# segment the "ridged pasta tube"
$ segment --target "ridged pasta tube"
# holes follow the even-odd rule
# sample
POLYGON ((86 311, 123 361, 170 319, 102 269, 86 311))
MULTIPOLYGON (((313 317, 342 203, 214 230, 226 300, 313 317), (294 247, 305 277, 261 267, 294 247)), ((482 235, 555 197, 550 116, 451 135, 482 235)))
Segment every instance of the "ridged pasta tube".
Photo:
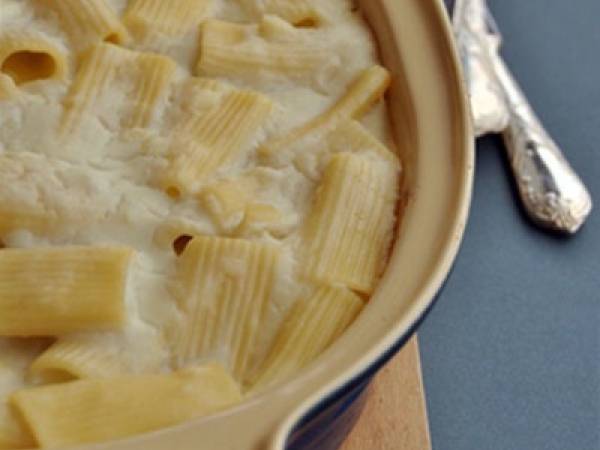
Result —
POLYGON ((206 17, 212 4, 212 0, 132 0, 129 4, 124 17, 124 22, 131 31, 133 35, 143 39, 147 36, 155 32, 161 33, 170 36, 176 36, 184 34, 197 25, 206 17))
POLYGON ((362 310, 364 304, 362 299, 355 294, 343 288, 323 287, 317 289, 311 297, 298 301, 290 311, 279 331, 272 347, 253 384, 253 389, 262 388, 275 382, 280 381, 296 373, 316 358, 333 342, 337 339, 354 320, 362 310))
POLYGON ((220 100, 216 100, 201 114, 192 115, 176 131, 177 138, 172 148, 170 165, 162 180, 164 190, 174 197, 193 191, 208 176, 224 165, 241 157, 244 151, 249 149, 253 141, 273 110, 274 106, 270 99, 256 92, 232 90, 223 94, 220 100))
POLYGON ((399 166, 399 158, 393 151, 380 141, 364 126, 356 120, 344 118, 338 121, 315 141, 316 136, 310 135, 290 145, 284 150, 272 155, 269 160, 270 164, 278 167, 292 164, 309 178, 316 180, 320 178, 323 169, 327 164, 332 154, 344 152, 370 154, 376 158, 388 162, 394 166, 399 166))
POLYGON ((252 362, 252 357, 267 309, 280 251, 274 246, 241 240, 212 237, 197 237, 190 242, 179 261, 180 297, 185 319, 176 338, 174 352, 180 365, 192 362, 199 358, 224 357, 236 379, 243 380, 252 362))
POLYGON ((132 251, 126 248, 94 247, 67 247, 63 248, 3 249, 0 253, 0 336, 55 336, 77 331, 92 329, 109 329, 122 326, 125 314, 125 291, 128 267, 132 251))
POLYGON ((331 60, 333 56, 330 50, 302 43, 303 31, 295 29, 282 20, 277 26, 247 25, 221 21, 212 19, 205 22, 202 26, 200 49, 200 56, 197 66, 197 73, 204 75, 254 79, 262 74, 282 76, 299 80, 310 80, 316 71, 326 66, 331 60))
POLYGON ((246 213, 246 209, 252 197, 253 188, 251 180, 237 179, 235 180, 225 180, 212 184, 202 191, 200 198, 202 206, 209 212, 213 220, 223 232, 230 232, 238 227, 243 221, 246 213))
POLYGON ((80 51, 85 50, 92 45, 102 42, 110 42, 116 44, 121 44, 126 42, 128 38, 128 33, 115 12, 106 0, 36 0, 57 12, 74 46, 80 51))
POLYGON ((261 154, 265 159, 276 157, 277 153, 302 140, 310 137, 317 142, 322 136, 335 127, 340 120, 347 119, 359 119, 377 102, 381 99, 391 82, 390 72, 381 66, 374 66, 363 71, 348 88, 344 96, 335 103, 330 109, 303 125, 281 136, 273 138, 262 145, 260 149, 261 154))
POLYGON ((117 69, 125 60, 127 52, 115 46, 102 44, 91 48, 83 58, 78 71, 64 102, 65 111, 62 118, 61 127, 64 134, 71 132, 77 127, 82 119, 83 114, 93 107, 114 79, 117 69))
POLYGON ((148 126, 152 119, 156 106, 165 93, 176 69, 176 64, 166 57, 149 53, 142 53, 124 49, 110 44, 100 44, 93 47, 84 55, 79 69, 64 102, 65 110, 61 124, 63 134, 68 134, 78 127, 85 114, 89 113, 107 91, 118 79, 120 68, 124 66, 128 68, 123 75, 129 83, 133 84, 134 88, 133 94, 128 101, 131 105, 129 115, 124 121, 128 127, 143 127, 148 126))
POLYGON ((240 401, 241 397, 238 385, 222 367, 215 365, 207 365, 171 374, 134 375, 103 379, 91 379, 31 388, 18 391, 12 396, 12 401, 32 431, 38 444, 44 448, 55 448, 87 443, 112 440, 155 430, 219 411, 240 401))
POLYGON ((387 253, 392 237, 392 232, 395 221, 394 213, 398 198, 399 186, 399 167, 390 165, 359 154, 347 153, 340 153, 333 156, 325 172, 304 230, 305 272, 311 279, 330 284, 341 284, 365 294, 371 294, 387 258, 387 253))
POLYGON ((258 17, 266 14, 270 14, 278 16, 292 24, 298 26, 316 26, 321 22, 322 17, 317 8, 314 1, 306 0, 263 0, 259 1, 253 0, 240 0, 245 9, 249 11, 258 17))
POLYGON ((164 361, 163 344, 162 337, 155 333, 141 332, 129 322, 125 329, 116 331, 75 333, 62 336, 32 362, 29 368, 30 374, 42 381, 52 382, 56 380, 79 378, 108 378, 127 374, 160 372, 164 361))
POLYGON ((27 382, 24 378, 23 374, 27 367, 36 356, 48 346, 49 342, 45 339, 24 339, 18 338, 10 339, 2 338, 0 342, 0 450, 32 449, 36 446, 33 437, 23 421, 9 403, 9 396, 14 390, 22 388, 27 382))
POLYGON ((244 219, 234 232, 233 235, 237 237, 249 237, 259 235, 266 232, 278 237, 282 237, 289 231, 290 225, 285 216, 279 209, 269 204, 257 202, 252 202, 247 205, 245 212, 244 219))
POLYGON ((134 56, 134 63, 136 67, 135 86, 136 86, 132 101, 133 103, 133 111, 130 118, 126 121, 126 125, 132 128, 138 127, 141 128, 147 127, 151 124, 157 105, 165 93, 176 71, 176 63, 172 60, 166 57, 159 55, 147 53, 142 53, 134 56))
POLYGON ((113 348, 104 345, 104 342, 100 341, 100 345, 94 345, 93 340, 86 341, 81 335, 70 335, 76 337, 72 338, 68 336, 61 338, 44 352, 31 364, 30 372, 44 380, 79 378, 103 378, 120 375, 126 372, 127 367, 113 348))
POLYGON ((379 140, 364 126, 360 122, 350 119, 343 119, 338 122, 335 127, 325 137, 325 144, 329 151, 336 153, 342 152, 357 153, 371 153, 390 163, 396 168, 399 164, 398 156, 379 140))

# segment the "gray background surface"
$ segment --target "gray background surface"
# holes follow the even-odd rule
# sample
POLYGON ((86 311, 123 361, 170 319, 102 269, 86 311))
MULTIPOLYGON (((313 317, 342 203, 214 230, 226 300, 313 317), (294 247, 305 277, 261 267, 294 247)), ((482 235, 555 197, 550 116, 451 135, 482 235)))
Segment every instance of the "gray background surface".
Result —
POLYGON ((420 332, 424 371, 434 450, 600 450, 600 0, 488 0, 505 37, 503 53, 542 119, 591 189, 596 201, 596 210, 585 228, 576 238, 566 239, 542 233, 528 223, 515 204, 516 196, 500 140, 496 137, 487 137, 479 142, 474 202, 468 231, 454 271, 437 305, 420 332))

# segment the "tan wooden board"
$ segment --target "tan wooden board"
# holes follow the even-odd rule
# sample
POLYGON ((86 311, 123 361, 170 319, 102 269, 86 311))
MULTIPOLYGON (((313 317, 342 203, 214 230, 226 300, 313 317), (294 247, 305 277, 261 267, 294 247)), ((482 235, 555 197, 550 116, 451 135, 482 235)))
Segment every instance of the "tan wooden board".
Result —
POLYGON ((356 427, 351 434, 341 450, 431 450, 431 445, 422 378, 418 342, 416 336, 402 350, 379 374, 370 388, 367 404, 356 427))

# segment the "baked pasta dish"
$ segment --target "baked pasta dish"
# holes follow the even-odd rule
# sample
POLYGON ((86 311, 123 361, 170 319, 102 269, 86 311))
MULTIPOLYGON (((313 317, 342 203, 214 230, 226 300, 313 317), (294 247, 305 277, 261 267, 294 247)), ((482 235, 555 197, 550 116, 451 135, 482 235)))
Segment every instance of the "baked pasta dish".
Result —
POLYGON ((117 439, 166 427, 223 410, 298 373, 332 344, 350 325, 368 301, 386 265, 394 231, 399 192, 400 162, 393 150, 383 96, 390 83, 390 73, 378 63, 375 43, 357 7, 349 0, 0 0, 0 449, 56 448, 117 439))

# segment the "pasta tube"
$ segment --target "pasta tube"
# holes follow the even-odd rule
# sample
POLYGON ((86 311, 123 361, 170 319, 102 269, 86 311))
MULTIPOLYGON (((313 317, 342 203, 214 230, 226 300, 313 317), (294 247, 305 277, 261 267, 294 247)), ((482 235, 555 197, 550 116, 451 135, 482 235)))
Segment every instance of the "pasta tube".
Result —
POLYGON ((274 19, 270 18, 261 25, 246 25, 214 20, 208 20, 202 25, 200 58, 197 65, 197 72, 202 75, 236 77, 250 77, 254 79, 259 75, 264 74, 278 75, 298 79, 309 79, 319 69, 327 65, 332 58, 330 50, 312 46, 302 42, 302 32, 281 21, 276 26, 268 23, 274 19))
POLYGON ((151 124, 157 105, 167 91, 168 86, 174 76, 176 69, 176 63, 170 59, 156 54, 142 53, 134 57, 137 73, 134 80, 136 87, 133 97, 133 111, 127 123, 128 126, 132 128, 138 127, 142 128, 147 127, 151 124))
POLYGON ((218 357, 225 348, 225 358, 231 371, 238 380, 243 380, 247 373, 269 301, 279 254, 277 247, 247 241, 212 237, 197 237, 189 243, 180 260, 179 271, 182 305, 186 318, 177 338, 175 351, 180 365, 202 358, 218 357))
POLYGON ((374 66, 363 71, 349 87, 344 96, 322 115, 316 117, 304 125, 297 128, 284 135, 271 139, 261 146, 260 152, 263 157, 268 158, 276 157, 278 153, 300 141, 309 138, 316 142, 330 130, 334 128, 339 121, 345 119, 357 119, 364 115, 376 102, 380 100, 391 82, 390 74, 386 69, 380 66, 374 66))
POLYGON ((166 57, 149 53, 141 53, 128 50, 109 44, 99 44, 84 55, 78 72, 64 102, 65 110, 61 125, 63 134, 68 134, 77 128, 85 115, 89 113, 99 102, 108 89, 112 87, 121 77, 134 86, 134 92, 128 102, 132 106, 124 121, 128 127, 144 127, 149 126, 158 103, 165 94, 176 69, 176 64, 166 57), (125 72, 122 67, 128 68, 125 72))
POLYGON ((342 284, 361 293, 371 294, 385 262, 395 220, 394 213, 399 191, 399 169, 361 155, 349 153, 341 153, 333 156, 325 172, 322 183, 317 192, 312 211, 305 226, 303 243, 306 255, 305 273, 312 279, 329 284, 342 284))
POLYGON ((264 387, 274 382, 282 380, 299 371, 324 351, 353 321, 361 311, 363 307, 362 299, 348 290, 341 288, 321 287, 311 297, 297 302, 285 320, 264 363, 254 384, 253 389, 264 387))
POLYGON ((128 35, 126 30, 116 13, 106 0, 37 0, 57 12, 75 47, 81 51, 100 42, 108 42, 116 44, 121 44, 127 41, 128 35))
POLYGON ((398 167, 400 163, 397 155, 390 150, 387 146, 382 143, 365 127, 359 121, 348 119, 344 119, 339 121, 334 129, 329 132, 325 138, 326 145, 330 152, 337 153, 341 152, 358 153, 371 153, 390 163, 394 167, 398 167))
POLYGON ((12 397, 12 402, 24 418, 40 446, 54 448, 121 438, 166 427, 221 410, 240 401, 241 397, 239 387, 224 369, 215 365, 207 365, 171 374, 134 375, 103 379, 92 379, 25 389, 17 392, 12 397))
POLYGON ((101 341, 99 345, 94 345, 93 340, 88 341, 81 335, 70 335, 60 339, 49 348, 32 363, 30 371, 43 380, 82 378, 104 378, 125 373, 127 366, 119 357, 118 352, 101 341))
POLYGON ((0 336, 54 336, 87 329, 102 329, 120 327, 125 319, 124 302, 128 263, 133 253, 127 248, 101 248, 69 247, 68 248, 4 249, 0 252, 0 336))
POLYGON ((184 34, 197 25, 206 17, 211 5, 212 0, 132 0, 129 4, 123 20, 133 34, 143 38, 153 32, 157 32, 165 34, 169 36, 176 36, 184 34))
POLYGON ((9 395, 15 390, 22 388, 26 382, 23 376, 23 372, 37 354, 45 349, 49 343, 44 339, 11 339, 1 338, 0 343, 0 450, 32 449, 36 446, 33 437, 23 421, 9 403, 9 395))
POLYGON ((251 0, 241 0, 244 7, 255 15, 259 17, 266 14, 270 14, 278 16, 292 24, 298 26, 317 26, 322 19, 321 15, 312 1, 308 0, 265 0, 261 1, 251 0))
POLYGON ((222 166, 233 161, 242 156, 244 150, 248 150, 260 129, 272 112, 273 104, 268 98, 256 92, 233 90, 222 95, 221 100, 214 100, 214 104, 202 113, 192 116, 176 132, 179 137, 172 149, 170 165, 162 181, 163 187, 171 196, 176 197, 196 189, 197 185, 222 166))
POLYGON ((224 180, 207 187, 201 194, 200 198, 202 204, 222 231, 229 232, 239 226, 243 222, 247 206, 251 198, 253 189, 246 180, 224 180))

